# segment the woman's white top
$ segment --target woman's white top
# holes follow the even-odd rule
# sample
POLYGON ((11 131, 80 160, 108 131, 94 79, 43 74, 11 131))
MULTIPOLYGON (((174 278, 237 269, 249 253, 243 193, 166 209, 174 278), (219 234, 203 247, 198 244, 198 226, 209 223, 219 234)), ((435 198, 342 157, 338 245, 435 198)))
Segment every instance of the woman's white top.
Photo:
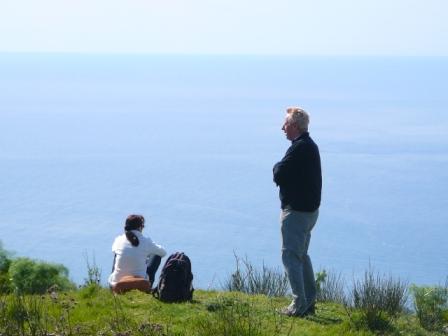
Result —
POLYGON ((125 234, 118 236, 115 240, 112 246, 112 252, 116 254, 114 269, 108 280, 109 284, 113 286, 125 276, 130 276, 130 275, 147 278, 146 269, 147 267, 146 260, 149 255, 158 255, 162 257, 166 255, 165 249, 161 246, 153 242, 150 237, 145 237, 140 231, 136 230, 131 230, 139 239, 139 246, 133 246, 127 239, 125 234))

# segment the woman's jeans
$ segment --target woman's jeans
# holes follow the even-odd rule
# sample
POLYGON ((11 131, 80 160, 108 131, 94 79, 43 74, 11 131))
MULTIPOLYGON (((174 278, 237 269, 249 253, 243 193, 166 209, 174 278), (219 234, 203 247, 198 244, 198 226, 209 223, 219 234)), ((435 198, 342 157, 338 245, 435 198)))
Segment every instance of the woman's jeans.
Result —
POLYGON ((314 274, 311 260, 308 254, 308 249, 311 236, 311 232, 318 218, 319 211, 307 212, 296 211, 288 208, 281 211, 282 251, 282 259, 291 287, 293 295, 293 300, 289 308, 292 314, 299 315, 303 314, 314 304, 316 297, 316 287, 314 274))
POLYGON ((161 262, 161 257, 157 255, 151 255, 147 258, 146 262, 147 264, 147 268, 146 272, 148 276, 150 284, 153 285, 154 285, 155 275, 158 268, 161 262))

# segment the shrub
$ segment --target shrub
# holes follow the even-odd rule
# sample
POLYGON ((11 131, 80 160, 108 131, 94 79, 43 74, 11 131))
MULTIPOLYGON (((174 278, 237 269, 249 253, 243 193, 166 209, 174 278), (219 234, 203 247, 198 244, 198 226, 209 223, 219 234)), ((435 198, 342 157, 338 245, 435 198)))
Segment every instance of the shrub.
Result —
POLYGON ((0 293, 10 293, 12 288, 11 286, 11 282, 8 273, 0 273, 0 293))
POLYGON ((415 311, 420 324, 424 328, 430 331, 434 331, 441 330, 448 321, 448 278, 445 287, 440 286, 434 287, 423 287, 411 286, 411 291, 413 295, 415 311))
POLYGON ((317 298, 316 298, 318 302, 328 302, 345 303, 344 281, 340 273, 330 272, 325 271, 327 270, 323 270, 316 273, 316 280, 317 298))
POLYGON ((9 267, 11 263, 11 253, 5 250, 1 241, 0 242, 0 274, 8 272, 9 267))
POLYGON ((0 240, 0 293, 6 293, 10 292, 11 288, 11 284, 8 273, 10 265, 12 261, 10 257, 11 253, 7 251, 3 248, 2 242, 0 240))
POLYGON ((19 293, 34 294, 41 294, 46 292, 51 287, 56 285, 61 290, 66 290, 74 288, 74 284, 68 279, 68 272, 67 268, 59 264, 54 264, 32 260, 28 258, 17 258, 10 264, 9 272, 12 287, 19 293))
POLYGON ((244 292, 250 294, 263 294, 276 297, 283 296, 287 294, 289 281, 286 274, 275 269, 269 268, 263 264, 261 270, 257 269, 246 259, 242 260, 237 256, 235 256, 236 262, 236 270, 225 282, 223 286, 223 290, 244 292))
MULTIPOLYGON (((359 318, 370 330, 382 330, 388 328, 392 319, 398 316, 398 314, 404 310, 408 297, 407 284, 401 280, 390 277, 383 277, 378 274, 374 274, 373 270, 370 268, 365 273, 363 279, 354 281, 353 288, 351 292, 351 298, 352 302, 346 302, 346 306, 357 309, 359 313, 359 318)), ((353 321, 352 316, 357 316, 357 314, 350 316, 353 321)))

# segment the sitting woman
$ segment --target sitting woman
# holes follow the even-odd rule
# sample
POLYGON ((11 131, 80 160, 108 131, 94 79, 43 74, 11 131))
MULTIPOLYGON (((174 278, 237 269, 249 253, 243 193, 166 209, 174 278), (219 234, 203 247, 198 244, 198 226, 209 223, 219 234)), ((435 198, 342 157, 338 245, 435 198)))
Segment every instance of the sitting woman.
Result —
POLYGON ((139 215, 129 215, 126 220, 125 227, 125 233, 117 237, 112 246, 112 250, 115 255, 113 266, 112 273, 109 277, 109 283, 112 290, 117 293, 121 293, 133 289, 138 289, 147 292, 149 292, 154 282, 154 278, 161 261, 161 257, 165 256, 166 252, 162 246, 156 244, 148 237, 143 236, 142 232, 145 221, 143 216, 139 215))

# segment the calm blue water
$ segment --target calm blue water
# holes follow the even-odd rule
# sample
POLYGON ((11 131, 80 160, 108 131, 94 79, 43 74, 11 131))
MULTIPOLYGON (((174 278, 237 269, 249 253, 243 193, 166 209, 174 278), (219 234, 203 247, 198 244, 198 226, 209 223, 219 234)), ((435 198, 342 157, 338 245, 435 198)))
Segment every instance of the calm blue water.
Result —
POLYGON ((324 185, 321 214, 311 242, 311 254, 315 267, 336 270, 350 280, 372 265, 377 271, 394 274, 414 283, 442 283, 448 275, 448 59, 425 58, 331 58, 71 55, 30 55, 4 54, 0 57, 0 236, 6 248, 22 255, 65 264, 69 268, 72 279, 80 284, 86 275, 85 255, 94 256, 106 280, 112 261, 110 247, 114 237, 122 232, 124 218, 131 213, 140 213, 148 217, 147 234, 172 252, 182 250, 192 257, 196 288, 217 287, 234 268, 234 253, 247 257, 257 265, 280 266, 279 202, 271 174, 272 165, 281 158, 289 145, 280 129, 286 106, 301 105, 311 113, 311 134, 321 149, 324 185))

